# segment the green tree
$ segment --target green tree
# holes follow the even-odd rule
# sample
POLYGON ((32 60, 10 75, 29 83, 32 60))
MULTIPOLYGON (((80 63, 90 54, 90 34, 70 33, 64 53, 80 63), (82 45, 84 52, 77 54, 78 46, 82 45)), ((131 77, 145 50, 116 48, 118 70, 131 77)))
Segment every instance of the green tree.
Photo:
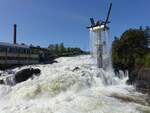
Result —
POLYGON ((55 52, 55 46, 52 44, 51 43, 48 47, 48 50, 50 54, 56 53, 55 52))
POLYGON ((71 55, 78 55, 82 53, 87 53, 83 51, 79 48, 72 48, 70 47, 66 48, 63 43, 59 43, 61 44, 51 44, 48 46, 48 50, 50 54, 61 55, 66 55, 64 54, 68 55, 66 54, 71 55))
POLYGON ((57 44, 55 44, 55 53, 58 54, 59 52, 59 45, 57 44))
POLYGON ((130 29, 126 31, 122 34, 122 35, 120 39, 116 38, 113 42, 112 49, 112 54, 113 66, 118 68, 122 68, 123 70, 128 69, 129 71, 133 69, 137 66, 141 66, 136 64, 141 63, 142 66, 142 62, 141 58, 143 58, 143 56, 147 54, 148 43, 147 43, 148 41, 143 30, 135 29, 130 29))
POLYGON ((60 53, 65 53, 65 48, 63 43, 61 43, 59 49, 60 49, 60 53))

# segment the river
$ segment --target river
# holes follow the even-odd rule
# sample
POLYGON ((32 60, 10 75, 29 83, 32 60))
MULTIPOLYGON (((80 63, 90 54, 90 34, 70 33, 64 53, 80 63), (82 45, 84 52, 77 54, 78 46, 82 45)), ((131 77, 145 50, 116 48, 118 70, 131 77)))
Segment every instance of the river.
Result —
POLYGON ((16 68, 11 71, 17 72, 22 69, 30 67, 35 68, 40 68, 41 72, 40 76, 37 76, 24 82, 18 84, 14 86, 0 85, 0 113, 150 113, 150 109, 148 101, 148 96, 141 93, 137 92, 133 86, 129 86, 125 84, 128 77, 122 73, 118 79, 113 72, 112 69, 105 70, 96 68, 94 63, 92 57, 88 55, 84 56, 70 57, 64 57, 56 59, 58 63, 42 65, 38 65, 26 66, 20 68, 16 68))

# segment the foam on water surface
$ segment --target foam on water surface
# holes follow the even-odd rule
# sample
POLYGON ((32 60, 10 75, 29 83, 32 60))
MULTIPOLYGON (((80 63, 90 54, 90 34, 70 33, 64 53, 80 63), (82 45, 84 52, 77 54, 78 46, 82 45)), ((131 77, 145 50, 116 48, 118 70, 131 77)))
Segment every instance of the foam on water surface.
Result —
MULTIPOLYGON (((41 75, 39 76, 16 85, 12 87, 4 85, 0 85, 0 113, 140 113, 142 108, 148 110, 148 104, 142 105, 145 101, 142 94, 136 92, 134 88, 125 84, 127 77, 121 77, 120 79, 114 75, 114 73, 110 70, 97 69, 94 64, 92 57, 87 55, 88 56, 82 56, 61 58, 57 59, 58 63, 43 65, 34 65, 29 67, 38 68, 41 70, 41 75), (140 98, 137 103, 135 100, 137 96, 140 98), (130 101, 125 101, 126 97, 130 98, 130 101), (124 96, 122 100, 120 95, 124 96)), ((21 68, 17 68, 11 71, 17 72, 21 69, 28 68, 27 66, 21 68)))

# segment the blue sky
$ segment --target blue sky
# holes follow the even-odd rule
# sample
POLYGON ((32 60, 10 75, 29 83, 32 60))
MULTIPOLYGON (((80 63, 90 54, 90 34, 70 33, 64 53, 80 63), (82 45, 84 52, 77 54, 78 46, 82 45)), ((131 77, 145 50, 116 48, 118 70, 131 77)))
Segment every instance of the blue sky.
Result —
POLYGON ((137 28, 142 25, 145 26, 150 24, 150 0, 0 0, 0 42, 12 42, 12 24, 18 24, 17 42, 20 43, 39 45, 46 48, 50 44, 60 43, 63 42, 67 46, 77 47, 81 47, 82 49, 87 50, 89 42, 89 35, 88 31, 85 27, 89 25, 89 17, 93 17, 97 19, 103 19, 106 15, 108 6, 111 1, 113 3, 112 12, 110 18, 111 24, 109 25, 110 27, 111 40, 113 40, 114 36, 120 36, 122 32, 123 32, 127 29, 132 28, 137 28))

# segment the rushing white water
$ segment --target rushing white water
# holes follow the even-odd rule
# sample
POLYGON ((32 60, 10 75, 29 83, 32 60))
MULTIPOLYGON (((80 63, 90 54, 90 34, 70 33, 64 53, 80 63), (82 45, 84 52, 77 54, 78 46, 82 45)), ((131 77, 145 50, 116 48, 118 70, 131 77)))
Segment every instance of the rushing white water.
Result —
POLYGON ((90 33, 90 39, 89 44, 90 42, 89 46, 90 48, 90 52, 93 57, 96 57, 97 53, 97 48, 96 44, 98 39, 98 32, 89 31, 90 33))
POLYGON ((95 61, 94 61, 97 66, 97 67, 101 67, 106 68, 108 65, 110 68, 111 64, 110 66, 111 62, 111 59, 109 50, 110 46, 109 37, 109 31, 107 30, 103 31, 103 29, 99 29, 95 30, 91 30, 89 31, 90 35, 90 52, 94 60, 95 58, 95 61), (103 66, 100 65, 102 64, 103 66), (102 58, 101 56, 102 54, 102 58))
MULTIPOLYGON (((145 95, 136 92, 134 88, 125 84, 127 77, 121 77, 120 79, 116 77, 112 71, 107 71, 100 69, 95 68, 92 57, 90 56, 79 56, 75 57, 60 58, 56 60, 60 63, 44 65, 34 65, 30 67, 41 69, 42 72, 40 76, 34 78, 21 83, 14 86, 13 87, 5 85, 0 85, 0 113, 140 113, 144 111, 149 110, 147 102, 145 100, 145 95)), ((18 68, 14 69, 15 73, 21 69, 29 67, 27 65, 26 67, 18 68)))

